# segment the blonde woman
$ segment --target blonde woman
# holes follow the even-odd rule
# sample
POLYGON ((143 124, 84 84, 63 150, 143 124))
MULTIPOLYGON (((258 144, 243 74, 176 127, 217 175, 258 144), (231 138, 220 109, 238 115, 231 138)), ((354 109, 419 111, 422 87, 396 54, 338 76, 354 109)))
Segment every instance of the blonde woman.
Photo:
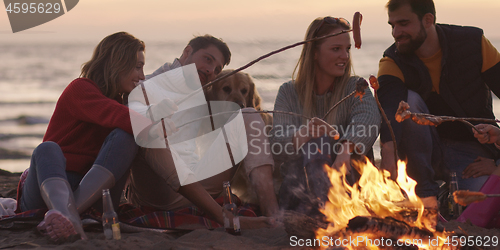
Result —
MULTIPOLYGON (((353 155, 364 155, 370 152, 373 144, 377 137, 381 119, 372 93, 367 89, 361 101, 358 97, 351 97, 331 112, 325 119, 321 119, 333 105, 353 91, 357 81, 361 78, 351 75, 352 66, 350 57, 351 41, 350 36, 347 32, 342 34, 317 41, 305 44, 295 70, 296 80, 285 83, 280 87, 273 110, 284 111, 302 114, 313 119, 308 121, 301 117, 278 113, 274 115, 273 128, 271 132, 272 151, 276 160, 283 162, 281 168, 284 179, 280 192, 280 208, 296 210, 312 215, 317 213, 317 198, 324 202, 330 183, 323 169, 324 163, 339 170, 343 164, 349 173, 351 171, 350 162, 353 155), (335 141, 337 130, 340 137, 335 141)), ((313 21, 308 28, 305 39, 309 39, 343 31, 350 30, 350 24, 346 19, 327 16, 313 21)))

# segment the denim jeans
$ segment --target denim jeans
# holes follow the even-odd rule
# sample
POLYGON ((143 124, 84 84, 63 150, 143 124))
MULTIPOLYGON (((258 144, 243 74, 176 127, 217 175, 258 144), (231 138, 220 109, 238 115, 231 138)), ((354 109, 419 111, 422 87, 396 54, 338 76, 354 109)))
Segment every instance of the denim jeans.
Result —
MULTIPOLYGON (((439 141, 439 137, 435 127, 416 124, 411 119, 407 119, 402 124, 403 132, 398 147, 399 158, 407 161, 407 175, 418 183, 415 189, 417 196, 422 197, 437 196, 439 189, 438 185, 434 180, 435 175, 434 168, 440 169, 442 157, 442 153, 439 141)), ((407 102, 410 106, 409 111, 412 113, 430 113, 425 103, 418 93, 409 90, 407 102)))
POLYGON ((494 158, 493 154, 485 149, 479 142, 466 141, 462 142, 452 141, 454 140, 441 139, 441 144, 443 149, 445 162, 450 172, 456 172, 458 180, 459 189, 463 190, 478 191, 486 181, 489 176, 481 176, 476 178, 472 178, 462 179, 462 173, 468 165, 472 163, 479 156, 487 158, 492 159, 494 158))
MULTIPOLYGON (((29 171, 23 187, 23 192, 20 201, 20 207, 22 211, 34 209, 47 208, 40 192, 40 184, 48 178, 57 177, 67 179, 74 192, 78 187, 83 175, 74 172, 66 171, 66 160, 62 151, 58 144, 48 141, 42 143, 33 151, 29 171)), ((115 185, 110 191, 112 195, 113 203, 117 206, 122 193, 123 188, 128 177, 129 169, 138 149, 133 136, 120 129, 117 128, 108 135, 103 144, 94 163, 107 169, 115 176, 115 185)), ((100 210, 102 206, 96 207, 100 210)))
MULTIPOLYGON (((456 171, 460 189, 466 189, 477 191, 487 179, 487 176, 467 179, 462 179, 461 174, 463 170, 479 156, 490 158, 494 158, 479 142, 467 141, 459 141, 444 139, 440 138, 435 127, 431 126, 419 125, 409 119, 403 122, 403 133, 398 148, 400 159, 407 160, 407 174, 417 182, 416 193, 419 197, 437 196, 439 189, 438 184, 433 180, 437 179, 448 181, 450 171, 456 171), (440 174, 435 177, 435 171, 440 174)), ((408 90, 408 104, 412 113, 430 113, 425 103, 418 93, 408 90)))

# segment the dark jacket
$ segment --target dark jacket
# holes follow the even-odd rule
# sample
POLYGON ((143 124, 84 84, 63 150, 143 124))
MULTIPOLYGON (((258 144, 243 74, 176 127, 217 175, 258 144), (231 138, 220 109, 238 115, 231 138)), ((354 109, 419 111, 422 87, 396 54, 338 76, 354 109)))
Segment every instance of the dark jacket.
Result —
MULTIPOLYGON (((397 52, 395 43, 384 52, 384 56, 392 58, 404 74, 405 83, 395 76, 383 75, 379 77, 380 87, 378 93, 380 101, 391 122, 395 132, 397 142, 401 136, 401 124, 397 123, 394 118, 400 100, 407 100, 407 90, 409 89, 419 93, 428 106, 430 113, 437 115, 446 115, 460 117, 472 117, 493 119, 491 89, 498 97, 500 93, 500 63, 481 74, 483 60, 481 42, 484 33, 480 28, 438 24, 436 26, 442 52, 442 68, 439 87, 440 95, 432 91, 432 84, 430 75, 425 65, 416 55, 403 55, 397 52)), ((458 140, 475 140, 469 128, 461 123, 449 122, 437 126, 440 136, 458 140)), ((391 141, 387 126, 384 124, 381 130, 381 142, 391 141)))

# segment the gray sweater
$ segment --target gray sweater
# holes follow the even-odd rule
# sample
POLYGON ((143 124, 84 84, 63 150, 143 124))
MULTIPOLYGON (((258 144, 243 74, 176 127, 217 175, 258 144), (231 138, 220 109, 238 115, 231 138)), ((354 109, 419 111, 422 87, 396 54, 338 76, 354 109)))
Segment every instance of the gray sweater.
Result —
MULTIPOLYGON (((367 88, 361 102, 359 97, 352 96, 336 108, 339 124, 332 125, 340 134, 340 142, 348 140, 357 145, 359 149, 363 150, 363 154, 370 150, 378 136, 381 120, 380 114, 376 103, 371 91, 367 88)), ((276 113, 273 116, 273 128, 270 133, 271 137, 270 139, 275 160, 279 162, 286 162, 298 159, 300 155, 294 147, 292 143, 292 139, 295 132, 300 129, 300 126, 305 124, 302 117, 276 113)), ((281 86, 277 95, 274 108, 275 111, 285 111, 303 114, 303 107, 301 104, 293 82, 289 81, 281 86)), ((331 98, 331 91, 325 94, 316 96, 316 113, 321 119, 331 107, 325 107, 325 99, 331 98)), ((354 91, 357 81, 360 77, 354 76, 349 79, 343 96, 347 96, 354 91)))

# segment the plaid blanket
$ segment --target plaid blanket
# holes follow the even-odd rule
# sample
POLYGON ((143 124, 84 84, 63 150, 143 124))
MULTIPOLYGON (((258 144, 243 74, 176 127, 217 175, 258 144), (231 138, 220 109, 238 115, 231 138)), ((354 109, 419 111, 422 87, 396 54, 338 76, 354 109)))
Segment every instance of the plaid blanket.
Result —
MULTIPOLYGON (((121 205, 117 210, 120 222, 133 226, 146 228, 163 229, 186 229, 191 230, 203 228, 212 229, 223 226, 212 220, 201 210, 195 206, 183 208, 175 211, 160 211, 147 207, 139 207, 126 203, 121 205)), ((10 216, 5 216, 0 219, 0 226, 4 225, 6 228, 9 223, 17 221, 39 221, 43 220, 46 209, 37 209, 23 212, 10 216)), ((258 210, 257 206, 250 204, 242 204, 238 198, 234 197, 238 206, 238 215, 243 216, 256 217, 258 210)), ((90 218, 101 221, 101 213, 91 207, 81 215, 82 219, 90 218)), ((222 206, 223 201, 222 197, 215 200, 222 206)))
MULTIPOLYGON (((212 229, 222 227, 220 224, 210 219, 203 211, 196 207, 189 207, 173 211, 157 211, 154 209, 146 207, 137 207, 130 204, 122 204, 118 210, 119 217, 120 221, 134 226, 163 229, 197 229, 201 228, 212 229)), ((243 216, 256 217, 255 206, 250 204, 241 204, 238 198, 237 206, 238 204, 238 215, 243 216)), ((222 206, 222 197, 215 200, 222 206)))

